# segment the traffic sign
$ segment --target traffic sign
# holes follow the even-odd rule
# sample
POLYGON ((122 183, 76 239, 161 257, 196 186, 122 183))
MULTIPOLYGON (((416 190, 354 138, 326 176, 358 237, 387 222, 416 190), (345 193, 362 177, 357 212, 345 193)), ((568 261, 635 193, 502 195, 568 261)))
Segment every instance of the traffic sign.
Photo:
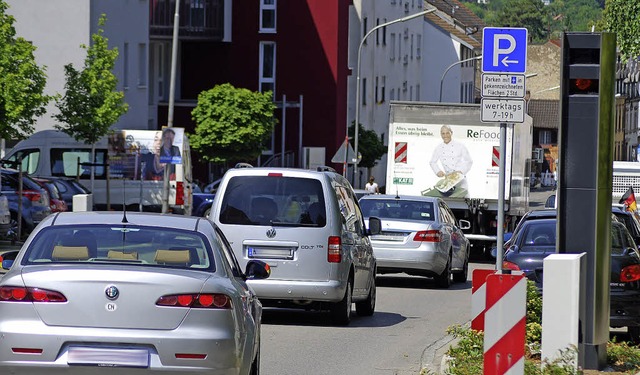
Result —
POLYGON ((507 99, 481 98, 481 121, 485 122, 524 123, 525 103, 524 99, 507 99))
POLYGON ((526 79, 524 74, 505 74, 483 73, 482 76, 482 97, 499 97, 524 98, 526 89, 526 79))
POLYGON ((528 31, 526 28, 499 28, 487 27, 483 29, 483 55, 482 72, 526 73, 528 31))

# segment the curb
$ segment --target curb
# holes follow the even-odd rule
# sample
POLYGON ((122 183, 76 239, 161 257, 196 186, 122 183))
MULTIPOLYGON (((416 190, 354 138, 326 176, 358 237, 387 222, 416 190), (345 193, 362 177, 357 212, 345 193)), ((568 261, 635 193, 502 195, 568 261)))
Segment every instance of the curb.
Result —
POLYGON ((444 374, 448 366, 449 358, 446 354, 450 347, 454 346, 458 343, 459 339, 449 335, 448 335, 441 338, 427 347, 423 352, 421 360, 421 370, 420 374, 444 374))

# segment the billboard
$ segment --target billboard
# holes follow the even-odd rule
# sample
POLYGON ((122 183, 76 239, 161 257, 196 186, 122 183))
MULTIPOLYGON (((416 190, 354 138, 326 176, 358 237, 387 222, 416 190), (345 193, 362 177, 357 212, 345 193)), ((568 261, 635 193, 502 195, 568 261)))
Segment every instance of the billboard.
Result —
MULTIPOLYGON (((387 194, 421 195, 448 198, 467 198, 498 199, 499 160, 502 156, 500 150, 500 128, 496 126, 400 123, 392 123, 390 128, 389 159, 387 166, 387 194)), ((507 153, 506 176, 511 174, 512 129, 507 129, 507 153)), ((506 185, 505 199, 509 199, 509 184, 506 185)))
POLYGON ((132 180, 163 180, 165 167, 169 169, 170 179, 175 181, 175 164, 182 164, 184 136, 184 128, 172 128, 160 130, 119 130, 109 135, 108 142, 109 165, 111 178, 118 178, 132 180))

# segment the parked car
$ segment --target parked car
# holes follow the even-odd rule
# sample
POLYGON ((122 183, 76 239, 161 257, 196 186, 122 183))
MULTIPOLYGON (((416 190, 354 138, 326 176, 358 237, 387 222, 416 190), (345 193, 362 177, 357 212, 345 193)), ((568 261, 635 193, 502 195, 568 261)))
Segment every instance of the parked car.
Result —
POLYGON ((211 208, 215 195, 215 193, 204 193, 198 186, 194 184, 192 191, 193 196, 192 197, 192 216, 206 217, 209 216, 211 208))
POLYGON ((2 168, 1 171, 2 194, 6 196, 8 200, 11 217, 11 229, 17 236, 18 230, 18 217, 21 216, 21 235, 25 237, 46 217, 51 214, 50 201, 47 191, 31 178, 25 174, 22 175, 22 197, 19 196, 20 182, 18 170, 2 168), (20 201, 22 201, 22 206, 20 210, 20 201), (21 215, 17 214, 21 211, 21 215))
MULTIPOLYGON (((633 341, 640 342, 640 254, 626 227, 620 222, 612 221, 611 230, 611 238, 612 242, 611 251, 610 294, 610 327, 626 327, 633 341)), ((546 256, 556 252, 556 218, 551 218, 536 220, 531 220, 524 223, 518 234, 513 237, 511 245, 504 255, 502 268, 506 269, 523 271, 526 277, 535 282, 537 287, 542 291, 543 273, 543 261, 546 256)))
POLYGON ((69 211, 73 211, 73 196, 81 194, 91 194, 90 190, 83 185, 79 182, 74 179, 70 178, 57 177, 51 179, 58 189, 62 198, 66 203, 69 211))
POLYGON ((10 213, 8 198, 4 195, 0 195, 0 238, 5 239, 13 239, 15 234, 12 230, 11 225, 11 211, 10 213))
POLYGON ((640 246, 640 222, 637 213, 628 211, 624 205, 618 204, 613 204, 612 211, 616 218, 626 226, 631 236, 636 244, 640 246))
POLYGON ((34 177, 33 180, 40 184, 44 188, 46 189, 49 195, 51 212, 53 213, 58 212, 63 212, 68 210, 67 203, 63 199, 57 187, 51 179, 40 178, 34 177))
POLYGON ((51 215, 38 226, 12 260, 6 253, 1 267, 9 270, 0 281, 0 325, 3 329, 0 344, 0 373, 49 373, 53 370, 67 374, 83 374, 108 367, 121 374, 124 368, 141 368, 154 373, 183 371, 212 374, 258 374, 260 359, 260 331, 262 307, 246 280, 267 279, 270 270, 265 263, 253 260, 242 272, 222 232, 210 221, 197 217, 131 212, 64 212, 51 215))
POLYGON ((332 322, 343 325, 350 323, 353 301, 358 315, 369 316, 374 314, 376 299, 376 263, 369 235, 379 233, 380 219, 369 218, 370 231, 366 228, 363 216, 350 183, 342 175, 327 167, 321 167, 316 170, 240 167, 227 170, 216 193, 209 218, 225 232, 240 263, 244 264, 253 259, 265 260, 272 268, 272 276, 267 280, 248 280, 263 304, 267 306, 329 310, 332 322))
POLYGON ((452 282, 466 282, 468 275, 470 245, 462 230, 470 228, 470 223, 465 220, 457 221, 451 210, 441 198, 431 197, 381 195, 364 195, 359 201, 365 220, 372 216, 380 218, 382 227, 381 233, 370 237, 377 261, 379 274, 392 273, 402 273, 432 277, 439 287, 448 288, 452 282))

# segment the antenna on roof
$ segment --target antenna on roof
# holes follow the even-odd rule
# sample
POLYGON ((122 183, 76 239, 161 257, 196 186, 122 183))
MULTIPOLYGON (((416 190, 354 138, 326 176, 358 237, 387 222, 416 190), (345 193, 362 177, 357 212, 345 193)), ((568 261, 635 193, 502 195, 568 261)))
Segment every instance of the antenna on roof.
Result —
POLYGON ((122 223, 128 223, 128 221, 126 215, 126 207, 125 194, 125 190, 127 189, 123 189, 123 214, 122 223))

